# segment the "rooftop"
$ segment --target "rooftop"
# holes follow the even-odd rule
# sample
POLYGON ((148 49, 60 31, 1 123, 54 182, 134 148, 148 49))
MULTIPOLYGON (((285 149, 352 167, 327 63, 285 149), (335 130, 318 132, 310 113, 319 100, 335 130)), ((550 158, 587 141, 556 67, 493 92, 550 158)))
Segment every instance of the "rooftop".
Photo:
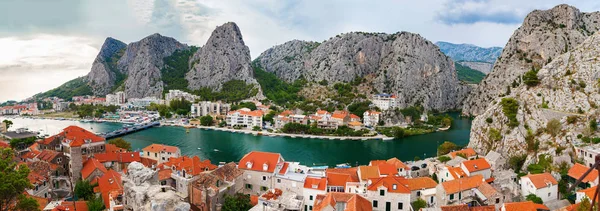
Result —
POLYGON ((470 189, 475 188, 484 183, 484 180, 482 175, 474 175, 476 176, 466 177, 444 182, 441 183, 446 193, 447 194, 451 194, 470 189))
POLYGON ((274 173, 277 165, 283 165, 283 159, 279 153, 262 152, 258 151, 252 151, 244 156, 239 163, 238 168, 243 169, 257 171, 267 172, 274 173))
POLYGON ((468 160, 463 162, 462 165, 464 165, 468 172, 475 172, 483 170, 486 170, 491 168, 490 164, 483 158, 478 158, 480 159, 468 160))
POLYGON ((473 148, 465 148, 467 149, 457 150, 459 151, 454 151, 450 153, 449 154, 451 158, 453 158, 457 157, 458 154, 462 154, 466 156, 468 158, 474 156, 478 155, 477 154, 474 150, 473 148))
POLYGON ((503 207, 505 208, 505 211, 535 211, 546 210, 550 210, 549 208, 541 204, 537 204, 530 201, 526 201, 524 202, 520 202, 504 203, 503 207))
POLYGON ((550 186, 551 185, 557 185, 558 183, 553 176, 549 173, 543 173, 539 174, 531 174, 521 177, 522 179, 525 178, 529 178, 535 187, 538 189, 550 186))
MULTIPOLYGON (((568 174, 568 176, 573 178, 575 179, 579 179, 589 168, 581 164, 577 163, 576 163, 569 169, 568 174)), ((586 183, 596 181, 598 180, 598 172, 594 170, 595 171, 591 171, 582 181, 584 183, 586 183)))
POLYGON ((330 210, 326 208, 336 208, 340 207, 341 209, 335 211, 372 211, 371 202, 359 195, 355 194, 345 193, 330 192, 322 198, 318 196, 315 202, 313 211, 330 210))
POLYGON ((165 152, 176 153, 180 150, 179 149, 178 147, 165 145, 159 144, 152 144, 142 149, 142 151, 147 152, 156 152, 154 153, 165 152))

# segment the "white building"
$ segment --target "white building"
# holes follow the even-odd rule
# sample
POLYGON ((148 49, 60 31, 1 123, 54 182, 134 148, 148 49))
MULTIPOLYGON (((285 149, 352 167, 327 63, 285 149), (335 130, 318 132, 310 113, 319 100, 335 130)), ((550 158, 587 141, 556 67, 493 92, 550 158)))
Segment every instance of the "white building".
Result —
POLYGON ((69 106, 69 102, 57 101, 59 102, 55 102, 51 105, 53 106, 53 110, 58 111, 62 111, 67 110, 69 106))
POLYGON ((575 147, 577 155, 580 159, 583 159, 585 165, 589 167, 592 167, 595 162, 595 156, 599 154, 600 154, 600 150, 599 145, 590 145, 592 146, 576 147, 575 147))
POLYGON ((147 97, 143 98, 129 98, 128 101, 131 107, 144 108, 148 106, 152 103, 159 104, 164 104, 164 101, 159 99, 155 97, 147 97))
POLYGON ((553 176, 549 173, 543 173, 541 174, 532 174, 521 177, 521 182, 520 180, 521 186, 522 196, 525 197, 530 194, 534 194, 541 198, 545 202, 556 200, 558 195, 558 183, 553 176))
POLYGON ((251 110, 247 108, 243 108, 238 110, 228 112, 226 119, 226 121, 227 125, 231 127, 235 126, 246 127, 256 127, 254 126, 262 127, 262 124, 263 112, 260 110, 251 111, 251 110))
POLYGON ((381 112, 370 110, 368 110, 363 113, 363 122, 364 126, 368 127, 372 127, 377 126, 380 120, 380 118, 381 112))
POLYGON ((121 91, 120 91, 113 94, 107 94, 106 97, 106 104, 109 105, 119 105, 124 104, 126 100, 125 95, 125 93, 121 91))
POLYGON ((193 102, 200 97, 197 96, 180 90, 169 90, 169 92, 165 94, 165 101, 168 103, 175 99, 179 99, 183 98, 188 101, 193 102))
POLYGON ((215 116, 219 116, 227 114, 230 110, 230 104, 219 102, 202 101, 191 105, 191 115, 195 117, 209 115, 214 117, 215 116))
POLYGON ((275 178, 275 174, 283 168, 285 162, 279 153, 275 153, 252 151, 244 156, 240 161, 237 168, 244 170, 243 174, 244 186, 244 193, 248 193, 256 195, 260 195, 266 191, 274 187, 275 178))
POLYGON ((170 160, 170 158, 176 158, 181 156, 181 152, 179 148, 178 147, 159 144, 152 144, 142 149, 141 157, 151 159, 157 161, 158 164, 166 162, 170 160))
POLYGON ((317 195, 323 195, 327 194, 326 188, 327 186, 327 178, 307 177, 305 180, 303 191, 304 203, 304 209, 302 210, 313 210, 313 206, 316 199, 317 195))
POLYGON ((460 166, 463 171, 465 172, 467 176, 482 175, 486 180, 490 178, 491 176, 491 167, 489 163, 483 158, 473 160, 469 160, 462 162, 460 166))
POLYGON ((383 110, 393 109, 399 106, 399 98, 395 95, 382 93, 384 94, 377 94, 373 95, 373 98, 372 103, 376 106, 383 110))
POLYGON ((410 200, 411 192, 401 181, 405 179, 402 177, 380 177, 382 178, 374 179, 370 180, 370 184, 367 189, 366 198, 371 201, 374 211, 395 210, 411 210, 410 200))

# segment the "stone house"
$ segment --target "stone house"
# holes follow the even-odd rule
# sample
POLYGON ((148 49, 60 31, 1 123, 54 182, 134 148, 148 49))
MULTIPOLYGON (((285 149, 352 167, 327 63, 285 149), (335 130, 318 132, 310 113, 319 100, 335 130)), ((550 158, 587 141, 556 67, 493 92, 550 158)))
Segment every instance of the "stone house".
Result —
POLYGON ((102 163, 100 163, 97 159, 93 158, 89 158, 84 162, 83 167, 81 171, 81 179, 84 180, 90 181, 90 182, 100 177, 105 174, 107 170, 102 163))
POLYGON ((141 156, 142 158, 146 158, 151 159, 157 161, 158 164, 169 161, 172 158, 176 158, 181 156, 181 152, 179 148, 177 147, 159 144, 152 144, 142 149, 141 156))
POLYGON ((492 170, 500 170, 505 169, 507 165, 507 161, 506 160, 503 156, 498 153, 494 151, 490 151, 485 157, 485 158, 490 165, 492 170))
POLYGON ((460 166, 464 173, 465 172, 467 176, 481 175, 487 180, 491 178, 491 167, 489 163, 483 158, 482 158, 477 159, 464 161, 460 166))
POLYGON ((240 161, 237 168, 244 170, 243 174, 244 188, 243 192, 249 194, 258 195, 274 187, 275 174, 283 168, 285 161, 279 153, 252 151, 244 156, 240 161))
POLYGON ((374 210, 378 211, 391 210, 411 210, 410 200, 411 194, 411 190, 407 188, 401 180, 405 179, 402 177, 381 177, 377 179, 371 179, 369 182, 370 184, 367 189, 366 198, 371 201, 374 210))
POLYGON ((212 171, 201 173, 191 184, 189 196, 191 205, 202 211, 206 211, 217 210, 217 206, 223 203, 225 195, 232 195, 243 189, 243 170, 237 168, 235 163, 231 162, 212 171))

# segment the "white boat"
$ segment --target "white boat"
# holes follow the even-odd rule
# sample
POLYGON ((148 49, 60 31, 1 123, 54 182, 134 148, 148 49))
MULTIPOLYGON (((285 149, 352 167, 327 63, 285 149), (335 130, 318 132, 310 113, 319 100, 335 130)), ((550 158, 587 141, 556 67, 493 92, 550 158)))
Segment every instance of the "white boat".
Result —
POLYGON ((201 150, 201 148, 197 148, 197 150, 201 150))
POLYGON ((212 151, 219 152, 219 150, 217 149, 215 149, 212 151))
POLYGON ((344 163, 340 164, 338 164, 337 163, 336 168, 348 168, 352 167, 348 164, 350 163, 344 163))

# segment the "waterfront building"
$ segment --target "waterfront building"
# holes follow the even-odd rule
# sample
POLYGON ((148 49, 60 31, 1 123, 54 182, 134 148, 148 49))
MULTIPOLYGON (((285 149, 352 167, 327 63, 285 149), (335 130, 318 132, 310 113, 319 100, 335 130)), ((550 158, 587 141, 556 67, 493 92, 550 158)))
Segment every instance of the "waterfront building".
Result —
POLYGON ((113 94, 107 94, 106 97, 106 104, 109 105, 120 105, 125 103, 126 101, 125 93, 121 91, 120 91, 113 94))
POLYGON ((200 101, 202 102, 195 103, 191 105, 191 114, 193 117, 197 117, 209 115, 213 117, 221 116, 225 115, 229 112, 231 107, 230 104, 220 102, 220 101, 216 102, 206 101, 200 101))
POLYGON ((336 122, 338 126, 346 125, 350 122, 351 118, 350 117, 350 113, 347 111, 334 111, 332 115, 331 116, 331 120, 332 120, 336 122))
POLYGON ((200 174, 191 184, 190 193, 190 202, 191 206, 194 206, 200 210, 217 210, 217 205, 222 204, 225 197, 225 195, 233 195, 238 192, 242 191, 244 183, 243 172, 245 170, 238 169, 236 163, 230 162, 212 171, 200 174))
POLYGON ((176 191, 180 193, 182 197, 187 198, 189 191, 188 189, 191 184, 201 173, 213 170, 218 167, 212 164, 211 164, 210 160, 206 160, 202 161, 197 155, 191 158, 187 156, 183 156, 179 157, 173 158, 161 164, 159 164, 158 169, 172 169, 171 177, 174 181, 173 185, 176 191))
POLYGON ((259 110, 257 110, 251 111, 251 110, 247 108, 243 108, 238 110, 228 112, 226 119, 227 126, 232 127, 237 126, 242 127, 246 127, 250 128, 255 127, 262 127, 263 112, 259 110))
POLYGON ((409 178, 411 174, 410 173, 410 167, 409 167, 400 160, 397 158, 394 157, 387 160, 386 163, 391 164, 396 168, 399 176, 403 176, 409 178))
POLYGON ((176 158, 181 156, 181 151, 178 147, 159 144, 152 144, 142 149, 141 156, 143 158, 147 158, 153 160, 154 160, 159 164, 166 162, 170 160, 170 158, 176 158))
POLYGON ((244 156, 239 162, 238 168, 244 170, 243 176, 244 180, 244 188, 243 192, 249 194, 260 195, 266 191, 274 187, 275 174, 282 170, 285 162, 279 153, 252 151, 244 156))
POLYGON ((314 211, 329 211, 333 210, 338 211, 338 210, 343 211, 372 211, 373 209, 370 201, 366 199, 362 196, 357 194, 347 193, 341 193, 331 192, 324 195, 318 195, 314 205, 314 211))
POLYGON ((366 186, 362 183, 360 181, 358 174, 358 167, 349 168, 329 169, 326 170, 327 186, 327 192, 340 192, 355 193, 366 194, 366 186))
POLYGON ((295 114, 293 111, 289 110, 285 110, 273 118, 274 120, 276 130, 277 129, 281 129, 286 124, 290 123, 307 124, 309 121, 309 117, 305 115, 299 114, 295 114))
POLYGON ((323 195, 327 194, 326 187, 327 189, 327 178, 323 177, 307 177, 305 180, 303 188, 304 206, 303 211, 312 210, 317 196, 319 195, 323 195))
POLYGON ((372 110, 368 110, 363 113, 363 124, 368 127, 373 127, 377 126, 380 120, 380 118, 381 112, 376 111, 372 110))
POLYGON ((541 198, 545 202, 556 200, 558 195, 558 183, 554 177, 549 173, 543 173, 539 174, 533 174, 522 176, 520 181, 521 187, 521 195, 524 197, 530 194, 534 194, 541 198))
POLYGON ((139 108, 144 108, 148 106, 153 103, 156 104, 164 104, 164 101, 159 99, 155 97, 145 97, 143 98, 129 98, 128 101, 130 107, 139 108))
POLYGON ((13 106, 5 106, 0 108, 0 114, 5 115, 20 115, 21 112, 28 109, 27 105, 15 105, 13 106))
POLYGON ((69 102, 64 102, 60 101, 62 102, 54 102, 52 105, 53 110, 59 112, 67 110, 69 106, 69 102))
POLYGON ((382 93, 384 94, 377 94, 373 95, 372 103, 376 106, 382 110, 394 109, 400 105, 400 101, 398 97, 395 95, 382 93))
POLYGON ((196 102, 194 101, 200 97, 184 91, 178 90, 169 90, 169 92, 165 94, 165 99, 166 103, 170 103, 172 100, 177 99, 184 99, 191 102, 196 102))

